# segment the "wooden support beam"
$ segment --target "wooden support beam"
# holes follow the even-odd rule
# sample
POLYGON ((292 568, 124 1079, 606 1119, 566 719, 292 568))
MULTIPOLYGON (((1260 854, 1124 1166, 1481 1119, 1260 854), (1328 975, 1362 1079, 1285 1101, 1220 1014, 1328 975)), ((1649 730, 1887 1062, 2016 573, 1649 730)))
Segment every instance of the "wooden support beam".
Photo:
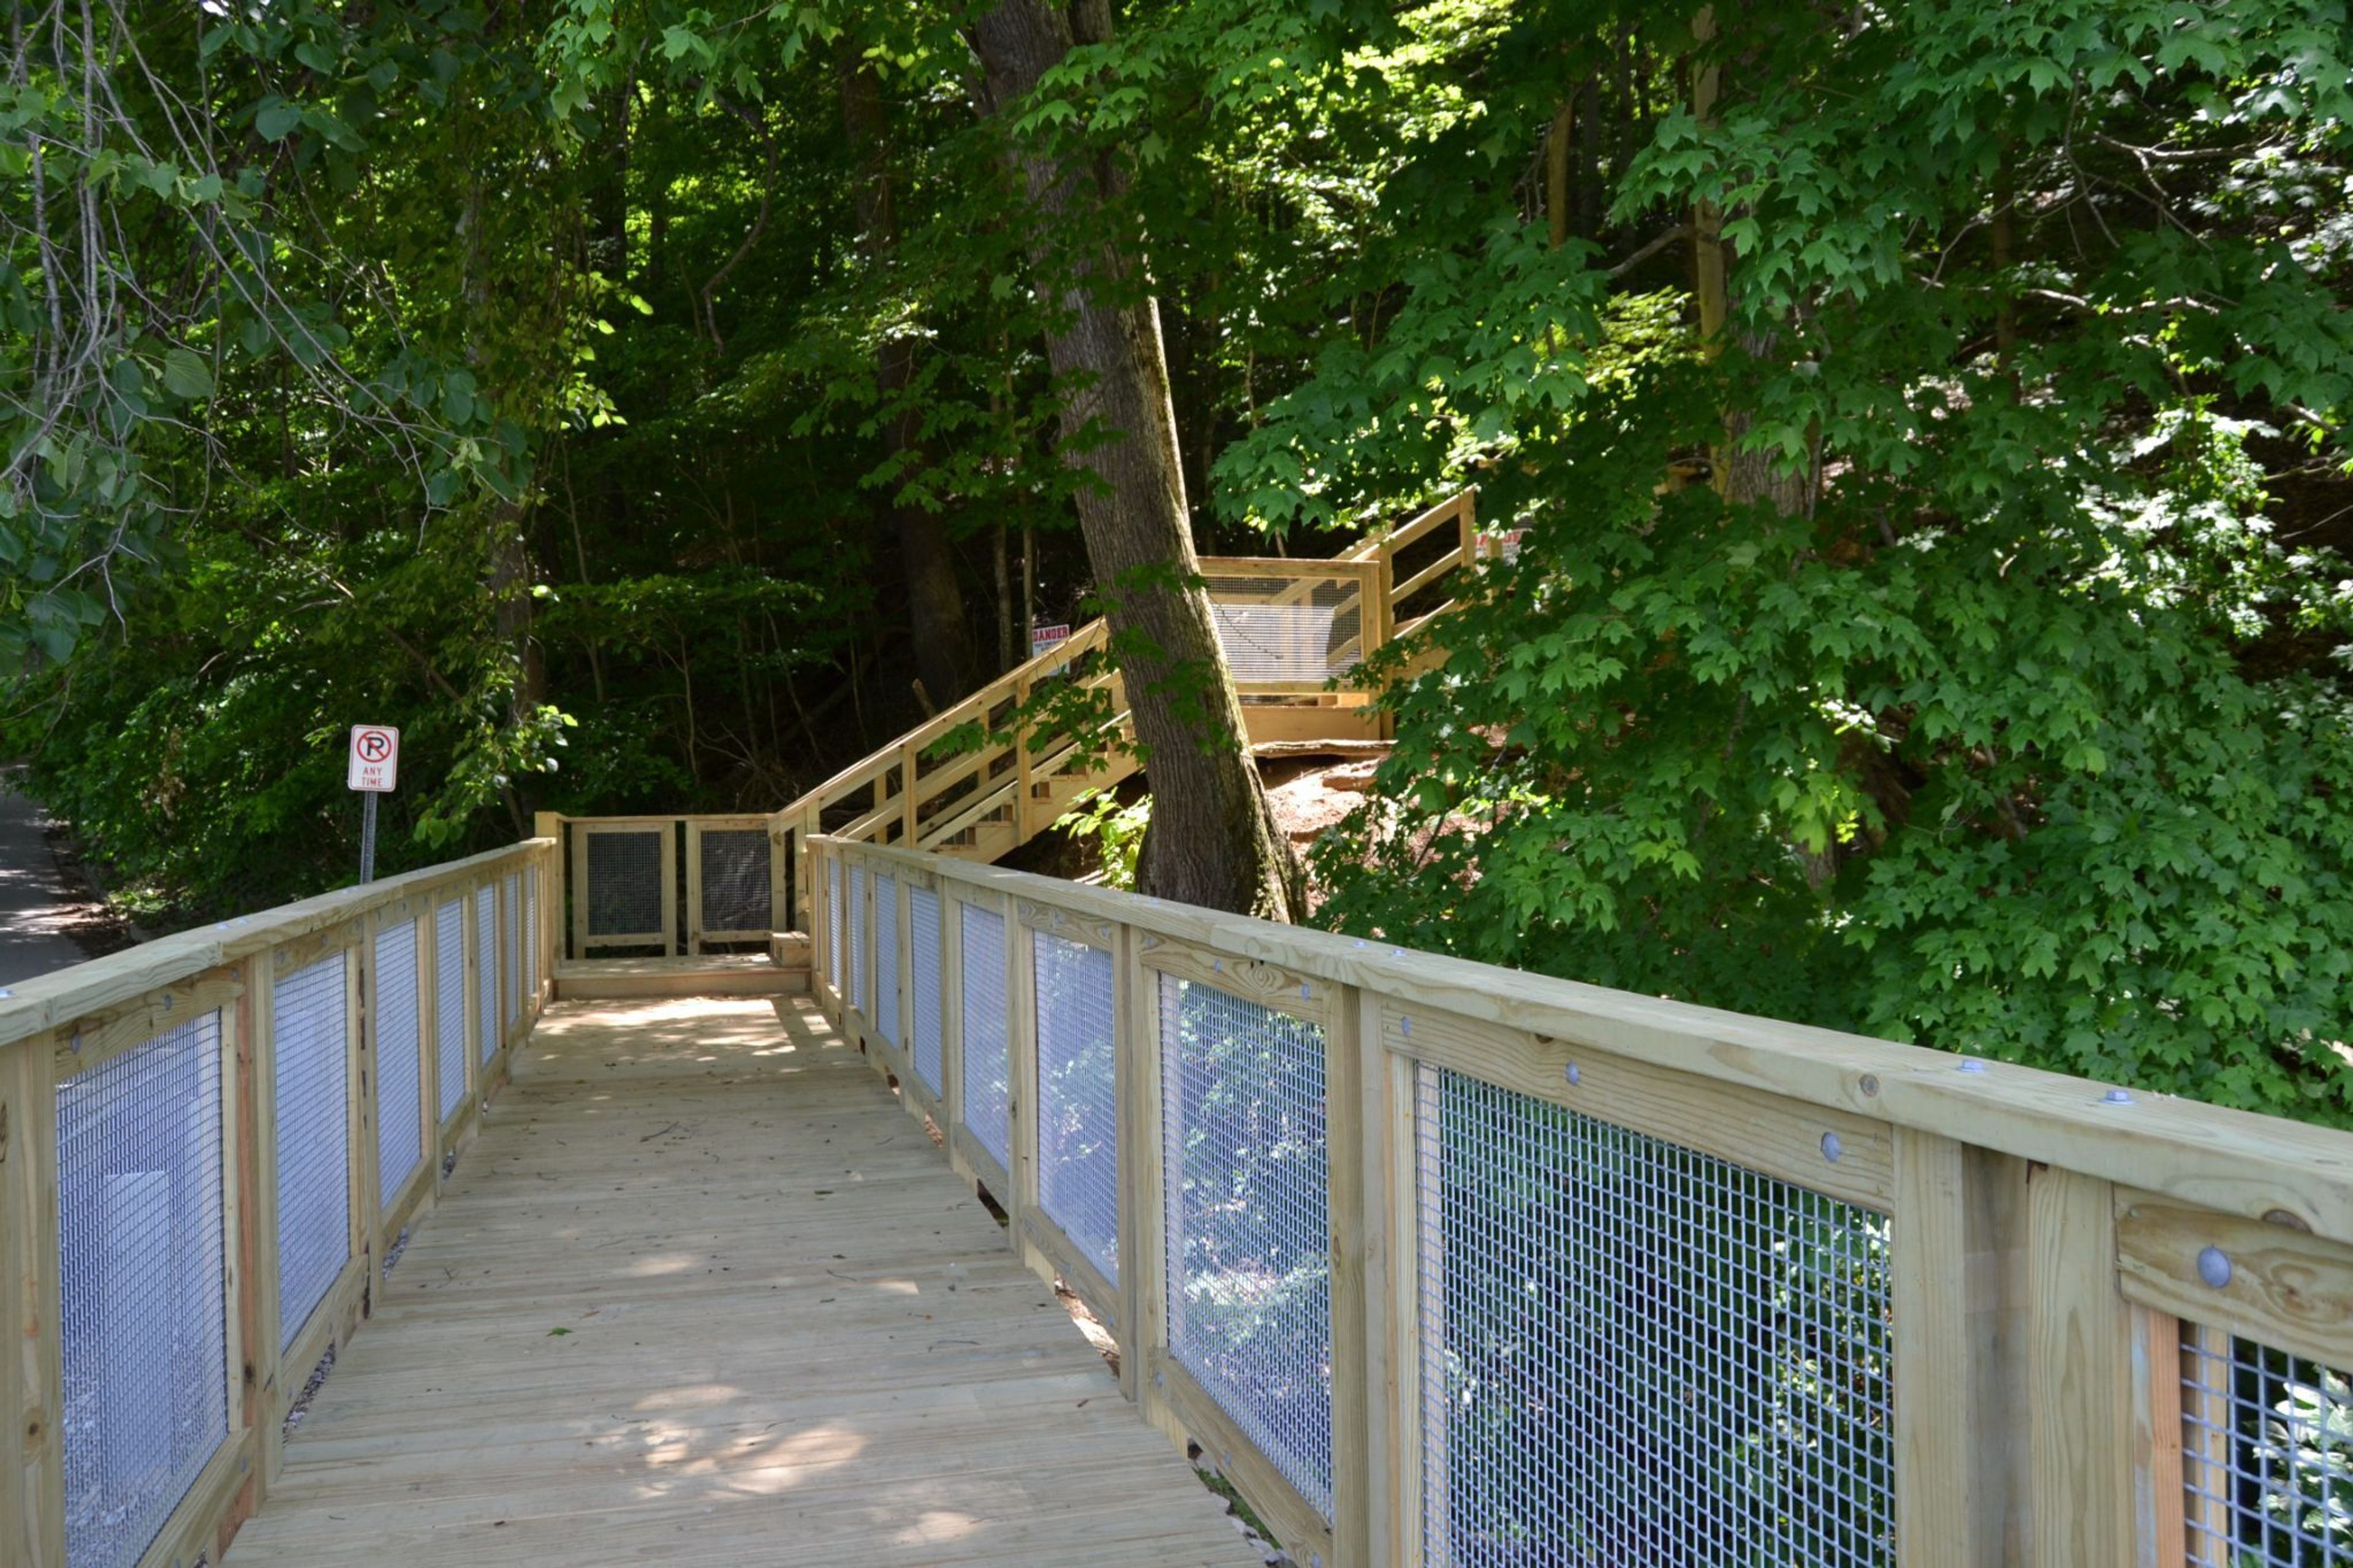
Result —
POLYGON ((57 1205, 58 1169, 53 1053, 48 1037, 37 1036, 0 1049, 0 1286, 6 1293, 0 1307, 0 1418, 7 1422, 0 1455, 0 1560, 40 1565, 64 1563, 65 1474, 57 1205))
POLYGON ((2028 1185, 2026 1394, 2032 1493, 2028 1501, 2027 1568, 2083 1568, 2135 1562, 2134 1340, 2130 1309, 2116 1285, 2114 1199, 2111 1184, 2052 1165, 2032 1170, 2028 1185))

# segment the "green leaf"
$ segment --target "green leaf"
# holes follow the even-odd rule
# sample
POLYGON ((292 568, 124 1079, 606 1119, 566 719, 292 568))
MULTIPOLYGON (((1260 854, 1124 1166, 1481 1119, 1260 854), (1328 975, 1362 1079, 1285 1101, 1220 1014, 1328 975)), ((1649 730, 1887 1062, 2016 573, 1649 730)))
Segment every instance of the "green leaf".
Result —
POLYGON ((266 140, 274 142, 283 140, 302 124, 303 114, 301 107, 283 99, 274 96, 264 100, 257 110, 254 121, 257 133, 266 140))
POLYGON ((166 387, 174 396, 192 401, 209 397, 216 388, 208 362, 187 348, 174 348, 165 354, 164 363, 164 380, 166 387))

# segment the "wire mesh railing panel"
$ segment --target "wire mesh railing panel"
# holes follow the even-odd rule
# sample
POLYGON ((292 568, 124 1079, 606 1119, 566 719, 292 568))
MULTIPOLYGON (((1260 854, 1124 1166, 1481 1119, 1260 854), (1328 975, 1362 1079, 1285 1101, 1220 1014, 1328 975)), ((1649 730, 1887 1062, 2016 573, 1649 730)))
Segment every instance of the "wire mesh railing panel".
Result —
POLYGON ((2353 1568, 2353 1373, 2250 1340, 2184 1321, 2181 1341, 2185 1561, 2198 1568, 2353 1568))
POLYGON ((878 873, 875 878, 874 917, 875 976, 873 984, 875 1026, 879 1035, 895 1047, 902 1044, 900 1021, 899 901, 897 879, 892 875, 878 873))
POLYGON ((466 1036, 464 925, 462 899, 452 899, 438 906, 435 912, 435 1005, 437 1063, 438 1084, 438 1119, 446 1121, 463 1101, 466 1085, 465 1039, 466 1036))
POLYGON ((345 953, 337 952, 277 978, 272 985, 279 1291, 279 1326, 281 1346, 290 1345, 326 1295, 350 1256, 350 1155, 345 953))
POLYGON ((961 1116, 965 1126, 1008 1173, 1013 1166, 1010 1148, 1009 1037, 1004 919, 999 913, 965 903, 960 910, 961 977, 960 1050, 961 1116))
POLYGON ((1318 685, 1354 668, 1365 657, 1363 594, 1360 578, 1303 575, 1296 577, 1220 576, 1210 573, 1206 581, 1221 646, 1237 681, 1318 685))
POLYGON ((380 1203, 388 1207, 423 1161, 424 1144, 417 921, 409 921, 380 929, 375 938, 376 1123, 380 1203))
POLYGON ((839 862, 828 860, 818 863, 828 928, 828 944, 827 954, 829 981, 837 998, 842 994, 845 959, 843 944, 844 937, 843 900, 840 883, 841 873, 839 862))
POLYGON ((479 1060, 487 1064, 494 1056, 501 1042, 498 1008, 499 972, 497 958, 496 892, 493 886, 486 884, 475 892, 475 940, 477 976, 477 1045, 479 1060))
POLYGON ((1117 1282, 1118 1159, 1113 966, 1109 952, 1040 932, 1032 942, 1036 995, 1038 1183, 1040 1207, 1113 1285, 1117 1282))
POLYGON ((671 830, 667 825, 638 829, 600 829, 586 832, 585 851, 586 876, 586 931, 590 937, 637 935, 656 936, 664 930, 663 836, 671 830))
POLYGON ((1324 1030, 1209 986, 1163 974, 1159 996, 1166 1176, 1167 1321, 1170 1352, 1327 1521, 1332 1518, 1332 1363, 1324 1030))
POLYGON ((522 971, 527 1008, 537 1006, 540 992, 540 930, 539 921, 541 871, 535 864, 522 874, 524 943, 522 960, 522 971))
POLYGON ((68 1568, 129 1568, 145 1551, 228 1434, 220 1030, 217 1013, 206 1015, 59 1083, 57 1095, 64 1533, 68 1568))
POLYGON ((1427 1462, 1427 1560, 1433 1564, 1804 1564, 1808 1568, 1883 1568, 1893 1562, 1888 1226, 1883 1216, 1707 1155, 1425 1064, 1418 1095, 1427 1462))
POLYGON ((771 844, 765 829, 706 829, 698 833, 700 861, 701 925, 706 932, 765 932, 770 931, 773 915, 771 888, 771 844))
POLYGON ((943 949, 942 919, 938 894, 931 889, 909 888, 912 1016, 908 1019, 909 1059, 913 1075, 935 1098, 943 1092, 944 1019, 942 977, 943 949))
POLYGON ((869 921, 869 902, 867 897, 867 874, 863 867, 853 867, 850 871, 848 911, 850 1000, 848 1005, 871 1016, 871 989, 865 950, 866 932, 869 921))

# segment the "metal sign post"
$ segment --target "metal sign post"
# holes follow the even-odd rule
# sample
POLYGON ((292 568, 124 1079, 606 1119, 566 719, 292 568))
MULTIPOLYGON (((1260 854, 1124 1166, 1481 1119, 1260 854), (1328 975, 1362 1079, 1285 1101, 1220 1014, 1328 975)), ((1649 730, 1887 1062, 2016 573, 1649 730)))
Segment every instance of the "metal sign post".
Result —
POLYGON ((350 731, 347 788, 364 794, 360 880, 363 885, 373 881, 378 796, 396 788, 399 751, 399 731, 390 726, 353 725, 350 731))

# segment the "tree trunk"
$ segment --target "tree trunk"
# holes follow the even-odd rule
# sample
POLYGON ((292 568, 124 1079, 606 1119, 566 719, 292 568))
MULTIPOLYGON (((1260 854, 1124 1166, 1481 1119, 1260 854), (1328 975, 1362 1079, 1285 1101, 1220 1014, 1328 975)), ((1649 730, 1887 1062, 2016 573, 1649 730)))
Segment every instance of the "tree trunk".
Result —
MULTIPOLYGON (((931 702, 944 708, 978 685, 978 651, 945 529, 939 516, 917 505, 893 501, 889 506, 906 581, 912 640, 918 679, 931 702)), ((895 255, 898 238, 888 156, 887 124, 878 80, 854 44, 847 44, 840 61, 840 86, 845 130, 858 169, 856 199, 864 250, 879 270, 887 268, 895 255)), ((885 403, 902 397, 914 380, 915 349, 912 339, 887 337, 877 350, 877 384, 885 403)), ((919 445, 917 418, 911 408, 902 410, 885 426, 884 438, 892 456, 913 453, 919 445)))
MULTIPOLYGON (((1746 439, 1754 421, 1751 410, 1732 406, 1724 415, 1725 437, 1715 458, 1715 481, 1718 493, 1736 505, 1765 500, 1784 515, 1812 517, 1819 479, 1819 432, 1807 462, 1794 471, 1782 467, 1777 455, 1746 448, 1746 439)), ((1721 236, 1722 214, 1704 201, 1693 215, 1703 352, 1713 358, 1720 350, 1733 308, 1721 236)), ((1702 10, 1694 23, 1694 37, 1704 57, 1696 65, 1693 91, 1694 117, 1703 128, 1713 128, 1722 88, 1721 67, 1705 54, 1717 34, 1712 8, 1702 10)), ((1743 357, 1751 362, 1762 362, 1776 351, 1777 333, 1744 328, 1735 335, 1743 357)))
MULTIPOLYGON (((1033 206, 1032 266, 1057 319, 1047 343, 1051 370, 1074 384, 1060 416, 1068 458, 1097 477, 1077 498, 1081 524, 1151 787, 1154 808, 1137 867, 1140 891, 1210 908, 1290 921, 1301 909, 1298 868, 1276 827, 1245 738, 1240 706, 1218 638, 1192 542, 1158 312, 1136 261, 1110 240, 1071 237, 1096 235, 1125 177, 1115 158, 1063 159, 1030 145, 1014 152, 1033 206)), ((1107 0, 1076 0, 1067 10, 1041 0, 1002 0, 975 24, 971 38, 985 70, 986 110, 997 114, 1029 93, 1075 44, 1106 41, 1113 31, 1107 0)))

